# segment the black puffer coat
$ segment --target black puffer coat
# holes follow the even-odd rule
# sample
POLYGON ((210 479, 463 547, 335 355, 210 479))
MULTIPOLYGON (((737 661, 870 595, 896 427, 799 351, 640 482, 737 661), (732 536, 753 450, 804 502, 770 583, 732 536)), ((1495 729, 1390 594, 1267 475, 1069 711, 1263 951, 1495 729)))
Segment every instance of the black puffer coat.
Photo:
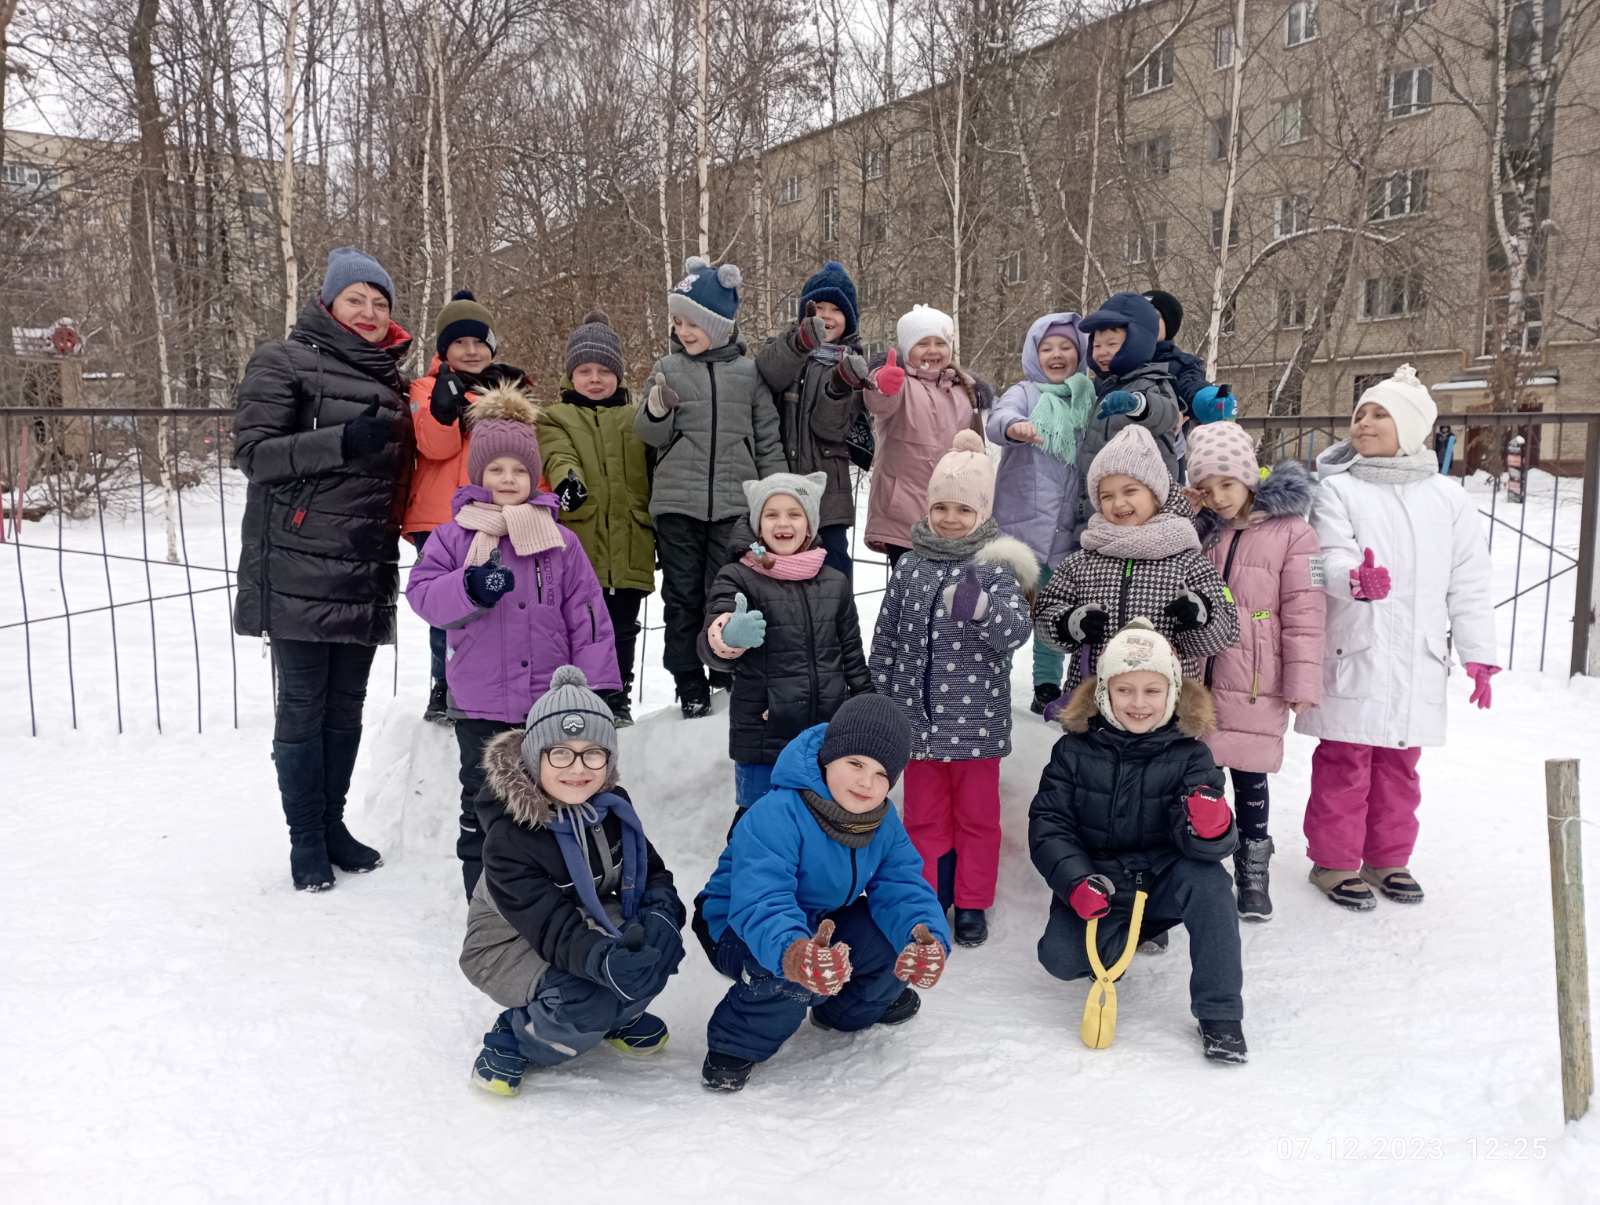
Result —
POLYGON ((248 362, 237 392, 234 461, 250 482, 241 533, 235 631, 298 640, 380 644, 394 641, 401 521, 415 450, 399 366, 411 337, 393 323, 386 343, 373 346, 337 322, 315 297, 303 308, 289 337, 260 346, 248 362), (346 463, 341 450, 343 423, 368 412, 392 417, 401 438, 373 454, 346 463))
POLYGON ((1112 727, 1097 713, 1093 678, 1078 687, 1061 719, 1069 734, 1056 743, 1029 812, 1029 848, 1034 865, 1058 899, 1065 900, 1076 884, 1094 872, 1110 877, 1129 903, 1139 874, 1161 873, 1181 857, 1217 862, 1232 854, 1239 843, 1236 823, 1217 839, 1201 839, 1189 828, 1184 798, 1196 786, 1224 787, 1224 778, 1200 737, 1215 727, 1210 696, 1199 683, 1185 681, 1175 719, 1154 732, 1136 735, 1112 727))
MULTIPOLYGON (((856 389, 836 398, 829 390, 834 367, 796 348, 794 329, 770 338, 756 357, 756 367, 777 401, 782 444, 790 472, 801 474, 823 472, 828 479, 820 510, 820 526, 853 525, 856 503, 852 491, 847 434, 854 416, 862 411, 861 393, 856 389)), ((847 350, 860 351, 852 336, 847 350)))
POLYGON ((828 721, 847 698, 872 690, 850 583, 839 571, 824 565, 813 579, 796 582, 774 580, 738 562, 754 537, 747 521, 739 523, 729 548, 733 563, 726 565, 714 580, 698 645, 702 659, 711 669, 734 674, 729 716, 729 756, 736 762, 772 765, 788 743, 811 725, 828 721), (737 593, 745 594, 750 610, 761 610, 767 625, 764 644, 729 662, 713 654, 705 630, 719 614, 734 611, 737 593))

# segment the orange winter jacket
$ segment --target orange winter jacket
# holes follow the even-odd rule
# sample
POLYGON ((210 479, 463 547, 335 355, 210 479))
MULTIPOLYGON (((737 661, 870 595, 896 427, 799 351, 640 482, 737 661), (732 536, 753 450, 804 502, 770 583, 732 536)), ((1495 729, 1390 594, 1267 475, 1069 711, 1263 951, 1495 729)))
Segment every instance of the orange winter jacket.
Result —
MULTIPOLYGON (((434 420, 429 402, 442 363, 436 354, 432 360, 427 374, 410 382, 409 403, 416 440, 416 461, 402 524, 403 534, 428 532, 452 520, 451 501, 457 487, 469 484, 467 467, 469 439, 460 420, 447 426, 434 420)), ((467 393, 468 405, 475 403, 480 392, 504 380, 531 390, 531 384, 520 370, 496 363, 489 366, 467 393)))

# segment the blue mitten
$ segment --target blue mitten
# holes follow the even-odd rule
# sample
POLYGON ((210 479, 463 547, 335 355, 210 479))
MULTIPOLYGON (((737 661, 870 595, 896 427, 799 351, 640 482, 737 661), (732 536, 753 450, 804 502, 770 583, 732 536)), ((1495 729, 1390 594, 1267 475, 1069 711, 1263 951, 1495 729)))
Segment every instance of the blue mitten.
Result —
POLYGON ((482 608, 492 608, 504 594, 514 587, 515 579, 511 570, 494 563, 485 563, 468 568, 464 574, 465 589, 472 601, 482 608))
POLYGON ((741 591, 735 595, 735 609, 722 630, 721 638, 725 644, 735 648, 758 648, 765 642, 766 622, 760 610, 748 611, 748 600, 741 591))
POLYGON ((1207 424, 1219 421, 1231 421, 1237 416, 1237 400, 1232 394, 1230 384, 1210 384, 1196 391, 1191 402, 1192 416, 1197 424, 1207 424))
POLYGON ((1135 420, 1143 416, 1148 407, 1147 402, 1143 395, 1126 390, 1118 389, 1107 394, 1102 400, 1096 414, 1097 420, 1104 420, 1120 415, 1126 415, 1135 420))

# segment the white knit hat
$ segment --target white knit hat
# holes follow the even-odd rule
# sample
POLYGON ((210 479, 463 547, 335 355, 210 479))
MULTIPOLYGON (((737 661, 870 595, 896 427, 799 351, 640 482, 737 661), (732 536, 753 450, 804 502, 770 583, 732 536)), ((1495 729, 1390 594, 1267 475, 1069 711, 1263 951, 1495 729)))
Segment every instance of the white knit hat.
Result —
POLYGON ((983 438, 969 428, 956 433, 951 450, 942 457, 931 474, 928 490, 928 508, 939 502, 955 503, 969 506, 978 513, 978 523, 982 523, 992 516, 995 488, 996 466, 990 458, 983 438))
POLYGON ((1109 683, 1115 676, 1138 671, 1148 671, 1166 675, 1169 685, 1165 708, 1157 729, 1170 721, 1176 709, 1182 685, 1182 663, 1169 643, 1153 626, 1147 618, 1137 616, 1108 641, 1097 662, 1095 694, 1097 708, 1107 723, 1120 730, 1125 730, 1114 714, 1109 695, 1109 683))
POLYGON ((1420 380, 1411 364, 1402 364, 1391 377, 1370 387, 1362 393, 1352 413, 1352 421, 1363 405, 1374 403, 1384 408, 1394 420, 1398 437, 1400 455, 1415 455, 1423 450, 1436 424, 1438 413, 1437 406, 1427 388, 1420 380))
POLYGON ((937 336, 953 347, 954 343, 954 323, 950 316, 935 308, 920 304, 914 304, 911 310, 899 318, 897 325, 897 343, 902 358, 909 360, 912 348, 922 339, 929 336, 937 336))

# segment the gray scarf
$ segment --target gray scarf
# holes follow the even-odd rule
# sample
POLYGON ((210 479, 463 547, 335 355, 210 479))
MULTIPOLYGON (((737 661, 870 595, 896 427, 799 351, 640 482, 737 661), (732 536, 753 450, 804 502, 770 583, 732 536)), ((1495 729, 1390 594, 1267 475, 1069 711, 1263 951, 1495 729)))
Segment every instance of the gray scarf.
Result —
POLYGON ((877 807, 866 813, 852 813, 837 803, 807 789, 801 789, 802 798, 826 834, 832 839, 849 848, 858 849, 869 845, 884 819, 890 805, 887 798, 877 807))
POLYGON ((949 539, 936 535, 932 530, 926 516, 915 523, 912 530, 912 550, 926 560, 945 562, 958 562, 972 559, 986 545, 999 537, 1001 533, 996 522, 992 517, 981 523, 968 535, 955 539, 949 539))
POLYGON ((1393 457, 1365 457, 1355 452, 1352 444, 1347 440, 1333 446, 1318 459, 1319 474, 1323 476, 1331 475, 1329 470, 1344 470, 1357 479, 1376 484, 1401 485, 1423 480, 1438 474, 1438 461, 1431 451, 1420 451, 1410 454, 1400 454, 1393 457))

